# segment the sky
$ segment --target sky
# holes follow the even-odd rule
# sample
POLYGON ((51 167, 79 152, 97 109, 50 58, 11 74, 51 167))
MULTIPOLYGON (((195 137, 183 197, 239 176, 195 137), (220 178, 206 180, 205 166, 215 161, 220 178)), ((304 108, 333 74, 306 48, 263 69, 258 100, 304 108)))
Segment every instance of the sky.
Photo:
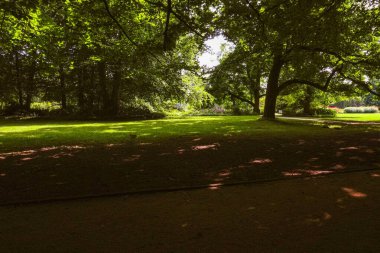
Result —
POLYGON ((217 66, 219 64, 218 55, 220 55, 221 51, 221 45, 226 43, 230 44, 222 35, 218 35, 220 36, 217 36, 212 39, 207 40, 205 43, 209 48, 209 50, 201 55, 198 59, 199 63, 203 66, 210 68, 217 66))

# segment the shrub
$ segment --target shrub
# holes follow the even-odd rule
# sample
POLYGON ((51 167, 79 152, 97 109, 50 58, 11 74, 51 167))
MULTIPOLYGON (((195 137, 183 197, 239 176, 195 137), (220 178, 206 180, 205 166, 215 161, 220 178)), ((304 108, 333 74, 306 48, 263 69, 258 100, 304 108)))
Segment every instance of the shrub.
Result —
POLYGON ((60 105, 59 103, 45 102, 35 102, 31 103, 31 110, 40 111, 49 111, 49 112, 54 110, 58 110, 60 109, 60 105))
POLYGON ((335 117, 337 113, 337 110, 328 108, 326 108, 320 107, 322 108, 317 108, 312 110, 312 114, 316 116, 322 116, 335 117))
POLYGON ((304 116, 303 110, 301 109, 293 109, 287 108, 282 110, 282 115, 285 116, 304 116))
POLYGON ((344 112, 347 113, 378 113, 379 111, 380 110, 376 107, 346 107, 345 109, 344 107, 344 112))
MULTIPOLYGON (((328 108, 316 108, 311 110, 311 115, 322 117, 320 116, 334 117, 336 116, 337 112, 336 110, 328 108)), ((305 115, 302 109, 288 109, 290 108, 282 110, 282 115, 285 116, 311 116, 309 115, 305 115)))

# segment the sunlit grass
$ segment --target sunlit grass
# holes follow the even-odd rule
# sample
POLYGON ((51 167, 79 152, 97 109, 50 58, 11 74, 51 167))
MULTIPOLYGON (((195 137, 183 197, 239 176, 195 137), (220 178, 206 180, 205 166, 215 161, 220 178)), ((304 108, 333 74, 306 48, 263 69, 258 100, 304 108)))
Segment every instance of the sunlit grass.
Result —
POLYGON ((380 113, 340 113, 342 114, 337 114, 337 115, 334 119, 338 120, 342 120, 359 121, 367 121, 376 122, 380 122, 380 113))
POLYGON ((266 138, 290 138, 304 135, 325 135, 331 134, 331 130, 298 122, 289 122, 283 121, 275 122, 259 120, 259 116, 206 116, 201 117, 194 117, 175 119, 169 119, 122 122, 83 122, 77 121, 73 122, 63 121, 32 121, 28 120, 12 121, 0 121, 0 150, 9 150, 22 148, 80 144, 87 145, 94 145, 112 143, 131 143, 136 140, 131 136, 137 135, 137 141, 146 142, 153 142, 171 138, 186 137, 243 137, 266 138))

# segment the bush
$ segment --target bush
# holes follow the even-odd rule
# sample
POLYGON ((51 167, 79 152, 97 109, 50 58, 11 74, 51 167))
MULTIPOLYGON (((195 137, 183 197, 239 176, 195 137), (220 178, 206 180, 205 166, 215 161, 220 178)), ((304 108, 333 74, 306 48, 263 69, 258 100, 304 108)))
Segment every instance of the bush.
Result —
POLYGON ((34 102, 32 103, 31 104, 31 110, 40 111, 50 111, 48 112, 55 110, 59 110, 61 107, 59 103, 45 102, 34 102))
POLYGON ((345 109, 344 107, 344 112, 347 113, 378 113, 379 111, 380 110, 376 107, 346 107, 345 109))
MULTIPOLYGON (((322 117, 320 116, 335 117, 337 113, 337 111, 336 110, 328 108, 316 108, 311 110, 311 115, 322 117)), ((285 109, 282 111, 282 115, 285 116, 311 116, 309 115, 305 115, 302 109, 285 109)))
POLYGON ((303 110, 301 109, 291 109, 287 108, 283 110, 282 111, 282 115, 285 116, 304 116, 303 110))
POLYGON ((337 110, 328 108, 317 108, 312 110, 312 114, 316 116, 322 116, 335 117, 337 113, 337 110))

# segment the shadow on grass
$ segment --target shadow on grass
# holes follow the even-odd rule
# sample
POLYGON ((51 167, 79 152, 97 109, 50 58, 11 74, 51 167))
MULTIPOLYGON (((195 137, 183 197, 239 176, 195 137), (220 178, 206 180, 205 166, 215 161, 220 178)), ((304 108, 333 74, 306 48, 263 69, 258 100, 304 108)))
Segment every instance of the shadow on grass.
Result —
POLYGON ((360 137, 347 136, 323 137, 310 135, 299 138, 251 138, 238 136, 216 137, 199 135, 173 138, 157 141, 133 140, 129 139, 127 143, 108 143, 101 145, 61 145, 4 152, 0 152, 0 201, 3 202, 73 196, 105 194, 119 192, 132 192, 159 189, 169 189, 200 186, 207 186, 214 191, 226 184, 251 181, 262 181, 275 179, 325 175, 356 170, 368 170, 380 168, 379 156, 380 150, 380 138, 377 133, 363 133, 360 137))

